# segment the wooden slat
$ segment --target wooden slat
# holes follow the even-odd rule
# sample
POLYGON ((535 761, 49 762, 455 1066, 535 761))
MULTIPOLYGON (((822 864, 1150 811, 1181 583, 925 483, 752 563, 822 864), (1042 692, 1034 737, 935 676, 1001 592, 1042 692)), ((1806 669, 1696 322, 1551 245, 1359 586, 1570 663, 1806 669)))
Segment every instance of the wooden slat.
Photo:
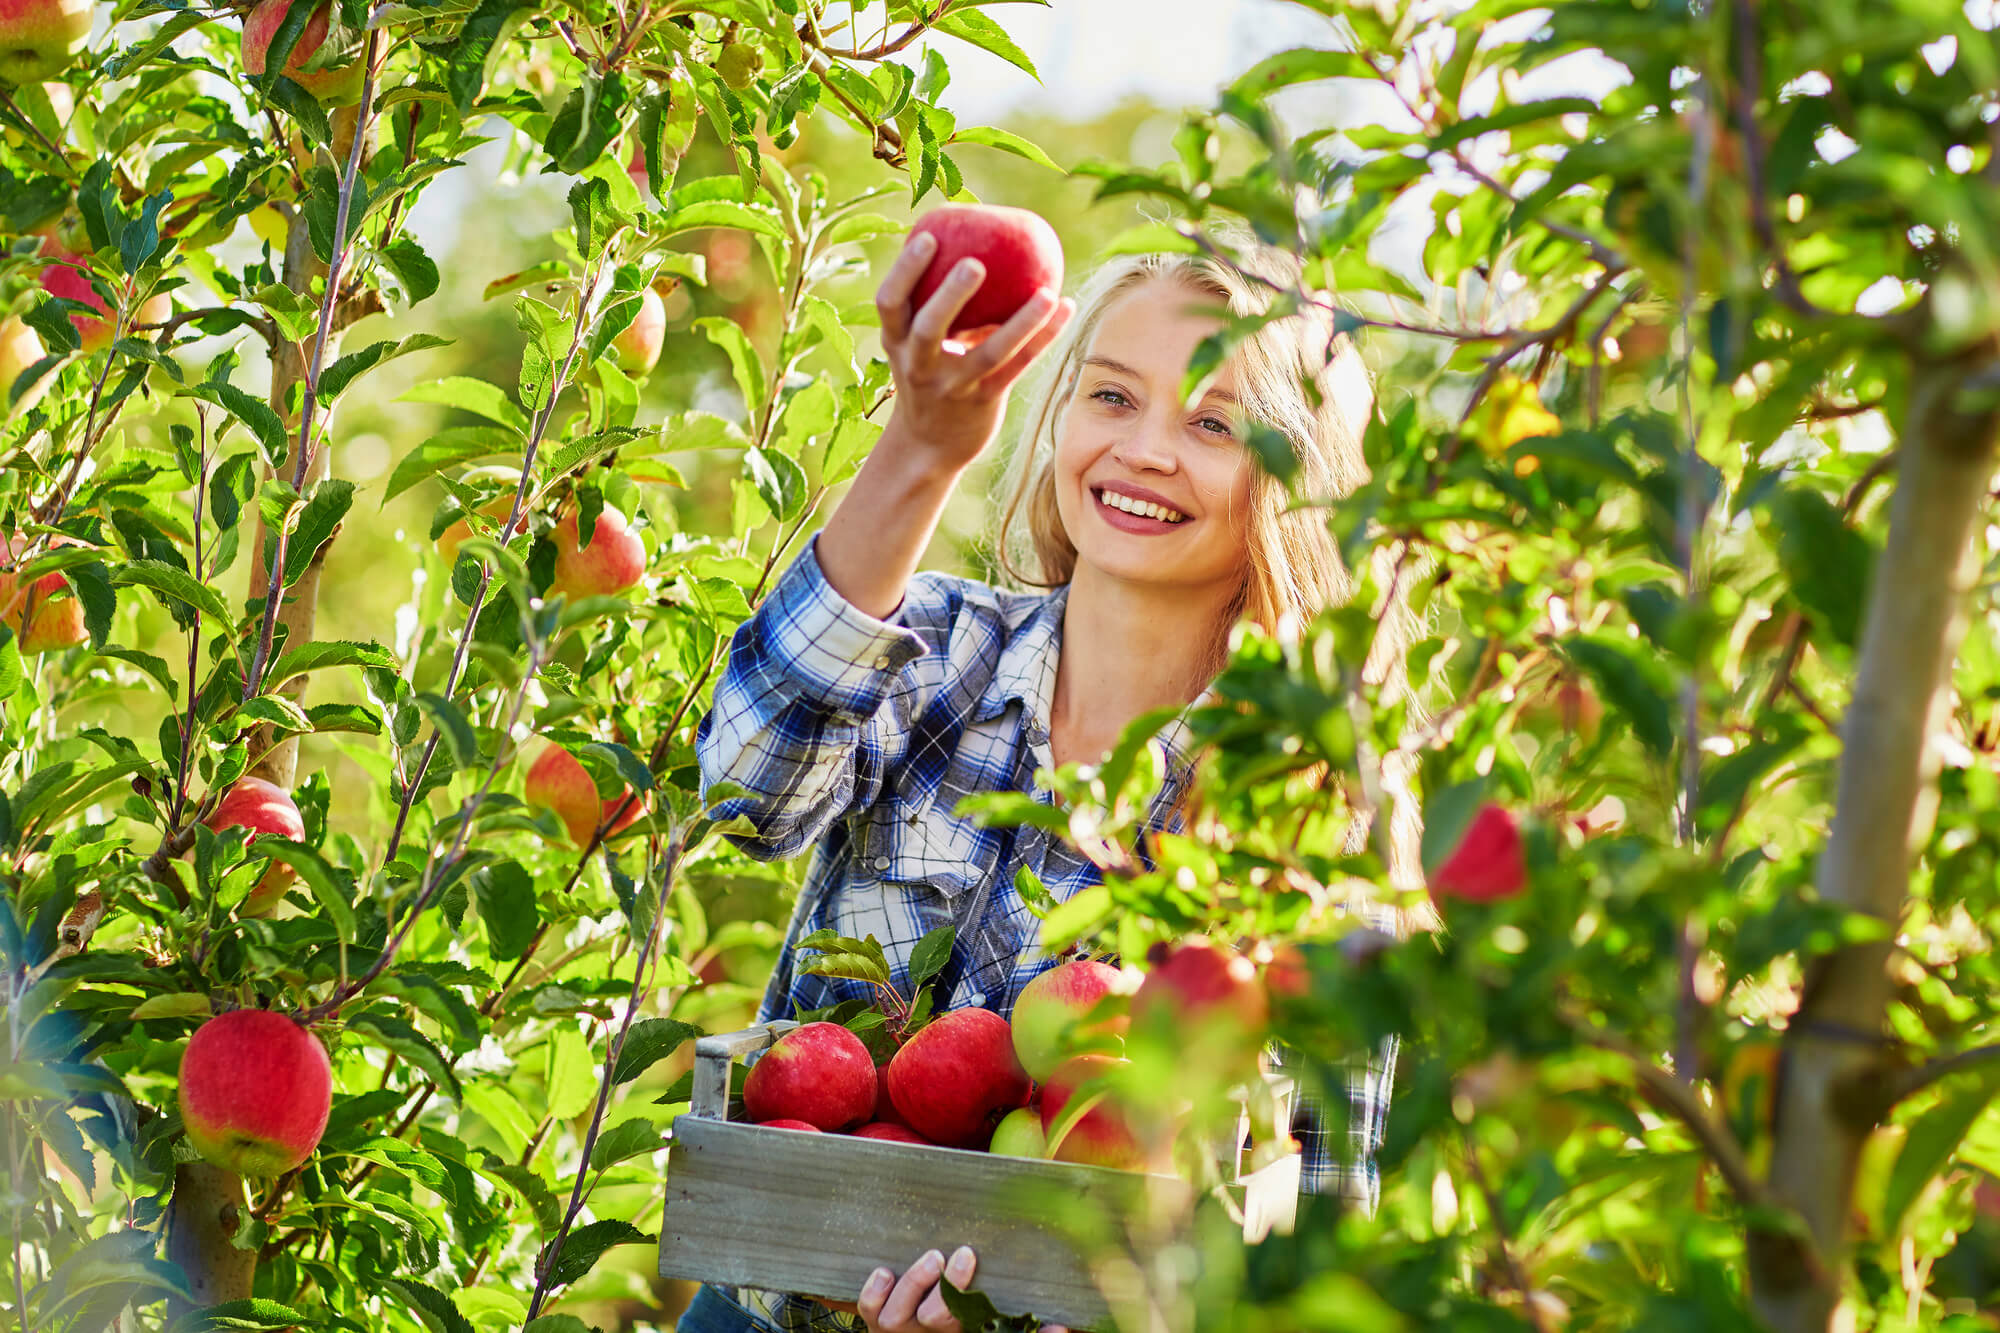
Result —
POLYGON ((1185 1206, 1189 1186, 1173 1178, 941 1148, 790 1131, 683 1116, 676 1124, 669 1164, 659 1263, 661 1275, 852 1301, 876 1266, 901 1271, 930 1248, 948 1254, 964 1243, 981 1256, 975 1283, 1006 1313, 1028 1313, 1078 1329, 1107 1325, 1110 1311, 1071 1242, 1059 1234, 1063 1223, 1097 1208, 1127 1206, 1149 1190, 1164 1191, 1170 1207, 1185 1206))

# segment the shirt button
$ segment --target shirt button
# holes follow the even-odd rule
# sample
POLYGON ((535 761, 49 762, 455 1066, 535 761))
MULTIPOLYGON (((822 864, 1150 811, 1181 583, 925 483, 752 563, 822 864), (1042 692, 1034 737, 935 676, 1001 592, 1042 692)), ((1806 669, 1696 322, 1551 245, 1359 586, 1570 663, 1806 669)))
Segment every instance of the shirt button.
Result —
POLYGON ((986 997, 984 993, 979 993, 968 997, 968 1003, 972 1006, 982 1006, 986 997))
POLYGON ((889 869, 891 865, 891 858, 884 856, 878 856, 874 862, 874 868, 878 871, 885 871, 889 869))
POLYGON ((874 664, 875 668, 879 670, 889 670, 892 666, 892 660, 887 654, 876 657, 874 664))

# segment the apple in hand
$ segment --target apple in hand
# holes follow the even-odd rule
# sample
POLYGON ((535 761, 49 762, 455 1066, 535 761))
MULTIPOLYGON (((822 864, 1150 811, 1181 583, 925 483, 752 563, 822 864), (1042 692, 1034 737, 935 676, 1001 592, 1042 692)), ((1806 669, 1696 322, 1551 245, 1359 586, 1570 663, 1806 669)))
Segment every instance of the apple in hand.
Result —
POLYGON ((1022 1107, 1008 1113, 995 1128, 988 1149, 990 1153, 997 1155, 1041 1159, 1047 1156, 1047 1142, 1040 1111, 1033 1107, 1022 1107))
POLYGON ((985 1147, 997 1122, 1007 1113, 1026 1104, 1033 1086, 1015 1054, 1009 1023, 990 1010, 974 1007, 947 1011, 920 1030, 898 1050, 888 1065, 888 1087, 896 1109, 911 1128, 936 1143, 958 1147, 985 1147))
MULTIPOLYGON (((327 39, 332 9, 331 3, 317 3, 293 47, 282 73, 324 104, 343 104, 358 99, 366 73, 360 58, 343 65, 310 71, 303 68, 327 39)), ((269 51, 280 27, 296 0, 263 0, 245 17, 241 48, 244 71, 256 77, 266 73, 269 51)))
MULTIPOLYGON (((252 851, 257 837, 273 835, 297 841, 305 838, 305 828, 298 808, 288 792, 265 779, 245 775, 232 786, 205 823, 216 832, 237 826, 247 830, 252 851)), ((238 909, 240 916, 263 916, 276 907, 297 875, 285 862, 274 860, 238 909)))
POLYGON ((1091 1054, 1072 1057, 1059 1066, 1041 1090, 1040 1123, 1047 1140, 1046 1155, 1055 1160, 1136 1170, 1146 1166, 1149 1154, 1123 1109, 1107 1093, 1065 1127, 1060 1124, 1062 1113, 1081 1088, 1129 1064, 1121 1058, 1091 1054))
POLYGON ((93 7, 90 0, 0 0, 0 83, 13 87, 54 79, 68 69, 87 42, 92 27, 93 7))
POLYGON ((802 1025, 781 1036, 750 1070, 742 1091, 747 1116, 761 1123, 779 1119, 803 1121, 823 1131, 840 1132, 868 1121, 874 1105, 875 1081, 873 1060, 865 1044, 852 1032, 837 1023, 817 1022, 802 1025))
POLYGON ((639 310, 631 322, 612 339, 610 346, 613 361, 627 377, 638 378, 648 374, 658 363, 664 343, 667 321, 665 303, 659 293, 649 286, 641 291, 639 310))
POLYGON ((853 1137, 884 1141, 927 1145, 931 1142, 904 1125, 876 1120, 853 1131, 853 1137))
POLYGON ((287 1016, 264 1010, 241 1009, 208 1020, 193 1035, 180 1062, 178 1098, 183 1123, 192 1145, 208 1162, 243 1175, 275 1176, 298 1167, 312 1154, 328 1121, 331 1097, 330 1063, 324 1047, 311 1033, 287 1016))
MULTIPOLYGON (((16 636, 18 652, 30 656, 80 645, 88 639, 82 605, 60 572, 52 572, 35 580, 31 592, 21 587, 17 574, 0 570, 0 617, 16 636)), ((10 561, 27 548, 28 540, 16 534, 4 544, 10 561)), ((53 541, 54 546, 75 544, 59 537, 53 541)))
POLYGON ((1036 975, 1021 992, 1014 1005, 1011 1022, 1014 1049, 1029 1076, 1044 1082, 1063 1057, 1077 1049, 1120 1040, 1129 1026, 1129 1015, 1120 1013, 1089 1024, 1083 1021, 1104 997, 1128 992, 1122 971, 1101 961, 1085 959, 1062 964, 1036 975))
MULTIPOLYGON (((600 797, 594 781, 581 762, 558 745, 548 744, 530 767, 524 780, 524 799, 531 806, 553 810, 563 824, 573 844, 586 847, 602 821, 609 820, 631 793, 630 786, 623 786, 617 794, 608 798, 600 797)), ((645 813, 647 802, 643 799, 631 801, 624 812, 604 830, 606 839, 630 826, 645 813)))
POLYGON ((577 512, 572 508, 549 534, 557 552, 550 594, 574 599, 588 596, 615 595, 638 584, 644 573, 646 560, 643 542, 622 514, 607 505, 599 514, 589 545, 581 545, 577 512))
POLYGON ((911 296, 911 310, 919 310, 941 286, 960 259, 973 258, 984 264, 985 277, 948 329, 952 335, 1005 322, 1041 289, 1061 290, 1064 268, 1062 246, 1052 226, 1039 215, 1027 209, 986 205, 946 204, 928 211, 913 225, 910 236, 930 235, 938 248, 911 296))

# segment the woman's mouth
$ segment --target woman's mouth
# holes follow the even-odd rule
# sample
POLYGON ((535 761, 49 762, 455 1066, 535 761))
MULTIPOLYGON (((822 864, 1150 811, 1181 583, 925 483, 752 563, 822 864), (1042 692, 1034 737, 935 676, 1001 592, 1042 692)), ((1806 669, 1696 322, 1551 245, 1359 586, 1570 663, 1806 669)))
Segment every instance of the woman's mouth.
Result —
POLYGON ((1106 489, 1092 491, 1099 513, 1111 526, 1124 531, 1146 536, 1166 532, 1186 523, 1187 516, 1173 509, 1106 489))

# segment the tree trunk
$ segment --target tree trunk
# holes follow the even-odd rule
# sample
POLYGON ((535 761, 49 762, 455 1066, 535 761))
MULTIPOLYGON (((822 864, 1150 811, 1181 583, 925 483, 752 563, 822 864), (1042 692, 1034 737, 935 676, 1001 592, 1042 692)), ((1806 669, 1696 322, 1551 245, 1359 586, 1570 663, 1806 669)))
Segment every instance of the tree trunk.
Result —
MULTIPOLYGON (((1843 721, 1843 753, 1834 821, 1816 873, 1820 896, 1828 903, 1896 924, 1904 911, 1912 857, 1928 836, 1935 815, 1940 731, 1950 703, 1950 669, 1963 628, 1962 603, 1979 567, 1971 545, 1993 470, 2000 412, 1963 412, 1958 401, 1972 375, 1992 365, 1993 347, 1984 344, 1953 359, 1915 357, 1887 545, 1872 574, 1854 694, 1843 721)), ((1857 1156, 1885 1108, 1868 1095, 1882 1085, 1884 1021, 1893 986, 1886 967, 1893 946, 1887 941, 1842 949, 1816 960, 1806 976, 1800 1008, 1788 1027, 1778 1087, 1770 1181, 1776 1199, 1800 1213, 1813 1246, 1769 1231, 1751 1234, 1751 1296, 1758 1314, 1783 1333, 1825 1333, 1839 1304, 1857 1156)))
POLYGON ((248 1201, 242 1177, 204 1162, 176 1166, 174 1193, 167 1216, 167 1258, 185 1271, 196 1309, 252 1296, 258 1256, 254 1249, 238 1249, 231 1240, 249 1218, 248 1201))

